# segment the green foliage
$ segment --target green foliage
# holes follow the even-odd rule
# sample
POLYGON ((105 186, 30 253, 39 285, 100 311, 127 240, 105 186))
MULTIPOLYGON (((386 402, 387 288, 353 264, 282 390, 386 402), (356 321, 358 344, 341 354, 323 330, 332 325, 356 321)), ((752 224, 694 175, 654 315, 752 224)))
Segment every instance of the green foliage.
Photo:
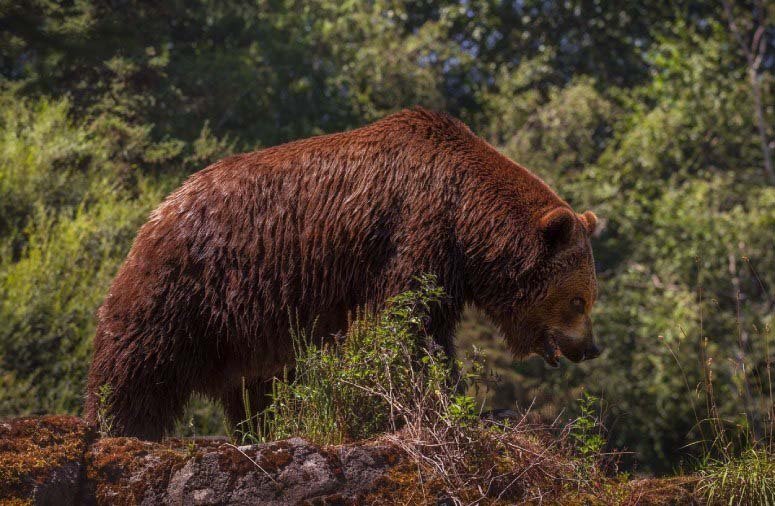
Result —
POLYGON ((153 187, 141 178, 135 186, 145 192, 133 197, 119 178, 110 178, 110 172, 121 162, 111 160, 110 141, 90 130, 90 125, 72 123, 68 118, 67 101, 12 104, 6 100, 10 106, 0 119, 2 135, 0 139, 0 221, 4 224, 0 236, 0 322, 0 375, 12 382, 10 394, 0 393, 0 412, 76 411, 80 405, 90 353, 90 341, 94 326, 94 312, 136 231, 154 202, 160 198, 163 186, 153 187), (24 387, 23 406, 12 383, 18 382, 24 387))
MULTIPOLYGON (((393 404, 409 405, 411 395, 438 395, 447 390, 450 374, 446 359, 423 333, 423 325, 432 304, 437 303, 443 295, 431 276, 417 278, 417 289, 400 294, 389 300, 384 310, 376 314, 365 313, 353 323, 345 339, 317 344, 299 330, 294 333, 296 368, 273 383, 270 405, 262 416, 256 417, 245 394, 246 421, 237 428, 243 440, 263 439, 274 440, 301 434, 321 444, 336 444, 345 441, 367 438, 384 431, 393 430, 403 423, 393 404), (380 394, 386 389, 395 396, 389 399, 380 394), (256 425, 255 418, 260 419, 264 426, 256 425)), ((470 419, 473 400, 460 394, 450 406, 449 416, 463 421, 470 419)))
POLYGON ((557 427, 534 427, 527 422, 529 414, 506 420, 483 418, 475 397, 463 393, 484 380, 485 367, 479 354, 475 352, 469 372, 456 376, 447 358, 423 332, 430 308, 444 296, 431 275, 417 278, 417 288, 390 299, 385 309, 377 313, 366 313, 353 323, 345 339, 317 345, 300 333, 295 335, 296 374, 286 373, 273 384, 270 406, 261 414, 255 415, 243 385, 246 420, 237 427, 236 436, 239 441, 252 443, 301 436, 323 446, 382 436, 411 461, 411 479, 427 483, 431 492, 420 492, 437 498, 441 486, 446 496, 471 502, 495 498, 516 502, 558 491, 584 492, 599 487, 604 478, 597 465, 603 441, 593 433, 600 428, 593 413, 594 397, 584 396, 584 414, 569 430, 581 458, 557 452, 564 445, 568 431, 557 427))
POLYGON ((203 396, 198 394, 194 394, 185 409, 184 413, 178 421, 172 433, 184 437, 194 437, 198 435, 202 435, 225 434, 230 432, 229 422, 220 406, 213 404, 210 400, 203 396))
POLYGON ((456 395, 452 397, 450 405, 448 407, 446 415, 452 423, 460 425, 472 424, 478 421, 480 412, 476 402, 475 398, 467 395, 456 395))

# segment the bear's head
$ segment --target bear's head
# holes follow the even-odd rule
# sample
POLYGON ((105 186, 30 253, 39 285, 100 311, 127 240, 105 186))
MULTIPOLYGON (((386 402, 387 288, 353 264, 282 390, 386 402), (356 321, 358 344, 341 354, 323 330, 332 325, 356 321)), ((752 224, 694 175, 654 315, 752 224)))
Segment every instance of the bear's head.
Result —
POLYGON ((495 279, 491 278, 484 296, 478 304, 501 327, 508 345, 517 358, 535 353, 543 357, 549 365, 557 367, 561 355, 574 362, 596 358, 601 352, 595 342, 591 317, 591 312, 597 296, 597 285, 590 238, 597 224, 597 217, 590 211, 578 215, 568 207, 560 206, 541 214, 531 228, 532 236, 519 241, 511 248, 512 258, 520 258, 517 266, 501 257, 500 267, 490 270, 495 279), (525 249, 525 241, 538 246, 527 248, 533 253, 526 257, 518 252, 525 249))

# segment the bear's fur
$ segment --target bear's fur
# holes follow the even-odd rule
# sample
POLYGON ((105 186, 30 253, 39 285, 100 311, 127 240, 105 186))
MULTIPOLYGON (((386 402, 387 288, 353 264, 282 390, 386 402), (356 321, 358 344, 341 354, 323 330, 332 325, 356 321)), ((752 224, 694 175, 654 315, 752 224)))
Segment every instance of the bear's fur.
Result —
MULTIPOLYGON (((316 335, 327 335, 344 329, 349 313, 360 307, 377 308, 387 298, 411 287, 415 275, 433 273, 449 298, 433 309, 427 331, 452 355, 454 330, 466 302, 482 308, 503 327, 509 344, 518 357, 534 351, 557 359, 560 340, 543 336, 541 301, 564 296, 563 280, 573 275, 576 289, 586 293, 585 306, 594 303, 594 277, 589 235, 594 226, 594 214, 578 215, 539 178, 502 155, 453 117, 417 108, 397 113, 360 129, 302 140, 255 152, 228 157, 194 174, 156 209, 139 232, 100 309, 86 399, 86 417, 96 419, 99 386, 109 384, 112 392, 108 408, 117 433, 156 440, 169 430, 193 391, 220 399, 233 422, 243 419, 241 388, 243 376, 252 392, 259 391, 293 359, 289 314, 306 323, 316 319, 316 335)), ((556 307, 545 310, 546 318, 564 318, 556 307)))

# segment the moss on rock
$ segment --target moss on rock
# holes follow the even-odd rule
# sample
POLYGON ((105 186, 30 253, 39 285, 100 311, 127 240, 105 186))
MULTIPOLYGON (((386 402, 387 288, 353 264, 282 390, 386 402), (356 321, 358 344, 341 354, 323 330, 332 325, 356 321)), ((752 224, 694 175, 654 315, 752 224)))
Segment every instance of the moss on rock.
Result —
POLYGON ((55 499, 57 504, 64 504, 76 501, 76 497, 82 477, 84 455, 95 436, 95 431, 79 418, 70 416, 45 416, 37 418, 30 417, 11 419, 0 422, 0 502, 5 504, 45 503, 50 499, 55 499))

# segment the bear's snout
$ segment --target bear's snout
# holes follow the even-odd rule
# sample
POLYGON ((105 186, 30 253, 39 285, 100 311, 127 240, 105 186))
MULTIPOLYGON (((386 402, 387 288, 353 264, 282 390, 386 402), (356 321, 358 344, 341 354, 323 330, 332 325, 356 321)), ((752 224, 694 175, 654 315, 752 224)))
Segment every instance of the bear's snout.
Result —
POLYGON ((594 342, 591 342, 589 346, 585 349, 583 353, 582 360, 591 360, 599 357, 602 351, 594 342))

